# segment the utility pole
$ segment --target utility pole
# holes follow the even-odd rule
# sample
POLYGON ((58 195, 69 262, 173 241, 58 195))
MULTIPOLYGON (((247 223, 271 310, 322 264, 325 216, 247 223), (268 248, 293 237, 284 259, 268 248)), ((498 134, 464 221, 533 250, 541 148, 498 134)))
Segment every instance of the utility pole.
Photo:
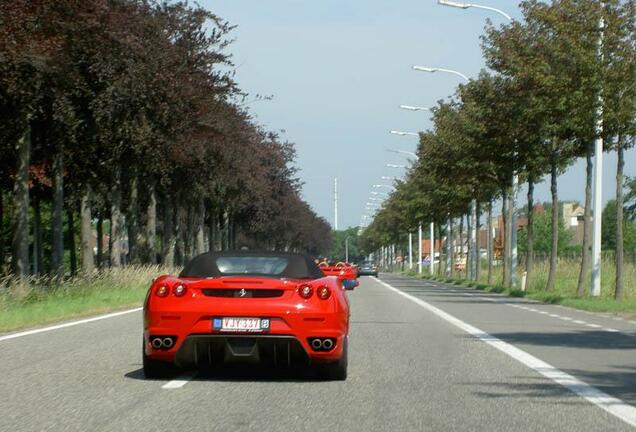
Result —
POLYGON ((349 239, 348 235, 345 239, 345 262, 348 263, 349 261, 349 239))
POLYGON ((338 185, 337 178, 338 177, 334 178, 334 230, 338 231, 338 185))
POLYGON ((434 222, 430 222, 430 227, 430 273, 432 277, 434 274, 434 268, 435 252, 435 248, 434 243, 435 245, 434 226, 434 222))
POLYGON ((418 229, 418 273, 422 275, 422 225, 420 222, 418 229))
POLYGON ((412 247, 413 235, 410 231, 409 233, 409 270, 412 270, 413 266, 413 256, 412 247))
MULTIPOLYGON (((602 213, 602 188, 603 142, 603 97, 601 92, 598 96, 598 104, 596 112, 596 127, 594 173, 594 181, 593 228, 592 253, 591 296, 598 297, 601 293, 601 243, 602 213)), ((600 31, 600 35, 597 48, 600 61, 603 62, 603 54, 602 50, 603 46, 604 30, 605 25, 603 14, 605 4, 601 1, 601 14, 598 25, 600 31)))

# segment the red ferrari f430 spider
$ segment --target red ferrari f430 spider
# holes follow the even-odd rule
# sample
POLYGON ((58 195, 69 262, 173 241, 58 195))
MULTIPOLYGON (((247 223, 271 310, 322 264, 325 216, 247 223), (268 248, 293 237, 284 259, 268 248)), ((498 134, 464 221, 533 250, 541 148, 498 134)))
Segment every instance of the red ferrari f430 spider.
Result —
POLYGON ((161 276, 152 283, 144 302, 143 369, 146 377, 155 378, 164 377, 177 367, 184 369, 215 367, 233 363, 246 365, 257 363, 279 366, 308 365, 316 367, 322 377, 337 380, 345 380, 347 375, 347 350, 350 312, 348 299, 342 281, 336 277, 324 275, 311 258, 302 254, 269 252, 240 252, 203 253, 190 261, 178 277, 161 276))

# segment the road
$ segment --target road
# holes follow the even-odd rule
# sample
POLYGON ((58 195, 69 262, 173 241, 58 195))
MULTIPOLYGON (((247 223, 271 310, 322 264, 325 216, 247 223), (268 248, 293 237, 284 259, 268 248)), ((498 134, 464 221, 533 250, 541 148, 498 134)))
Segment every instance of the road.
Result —
POLYGON ((349 374, 347 382, 320 382, 309 376, 251 372, 242 374, 184 377, 180 380, 150 381, 142 379, 140 351, 141 313, 136 311, 104 319, 7 339, 0 338, 1 357, 0 366, 0 431, 282 431, 614 431, 635 430, 628 422, 636 422, 636 323, 446 285, 381 274, 380 280, 362 277, 360 287, 350 294, 352 309, 349 374))

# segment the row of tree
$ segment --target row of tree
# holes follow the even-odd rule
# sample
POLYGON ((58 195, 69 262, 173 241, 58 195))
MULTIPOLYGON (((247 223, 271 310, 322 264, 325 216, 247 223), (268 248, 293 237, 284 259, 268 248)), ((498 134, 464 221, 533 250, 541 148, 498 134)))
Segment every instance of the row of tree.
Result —
POLYGON ((206 9, 183 2, 144 0, 18 0, 0 3, 0 235, 0 267, 17 275, 49 273, 61 277, 66 272, 65 259, 88 274, 98 265, 121 266, 124 262, 178 264, 205 250, 237 247, 295 249, 317 254, 330 247, 330 226, 300 198, 300 186, 294 166, 294 146, 260 127, 244 107, 247 97, 234 82, 230 55, 226 52, 232 26, 206 9))
MULTIPOLYGON (((514 174, 528 184, 525 269, 532 278, 534 185, 549 175, 553 209, 559 208, 557 177, 578 158, 586 157, 584 234, 578 293, 584 296, 590 264, 593 161, 595 138, 603 136, 606 151, 615 151, 618 155, 616 187, 616 298, 622 297, 624 152, 635 143, 636 122, 636 2, 632 0, 554 0, 550 2, 527 0, 520 4, 524 20, 496 27, 489 24, 482 40, 483 52, 490 70, 481 72, 478 78, 459 86, 452 99, 439 102, 433 112, 434 128, 421 134, 417 160, 411 168, 405 181, 397 183, 395 190, 363 235, 363 243, 367 252, 395 241, 406 230, 412 231, 420 221, 435 221, 439 229, 438 235, 454 236, 454 220, 459 219, 462 232, 464 215, 469 226, 477 225, 481 211, 486 209, 490 228, 493 201, 502 199, 505 225, 504 282, 511 284, 512 195, 514 174)), ((559 212, 551 213, 551 260, 546 290, 554 289, 559 238, 559 212)), ((473 277, 478 277, 479 266, 470 262, 473 277)))

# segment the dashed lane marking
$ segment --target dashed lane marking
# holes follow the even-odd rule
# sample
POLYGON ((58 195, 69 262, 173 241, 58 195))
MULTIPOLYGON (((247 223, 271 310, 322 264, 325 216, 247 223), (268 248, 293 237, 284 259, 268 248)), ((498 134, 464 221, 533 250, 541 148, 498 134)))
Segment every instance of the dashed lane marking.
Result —
POLYGON ((177 389, 181 388, 194 379, 196 375, 193 373, 188 373, 190 374, 185 374, 180 376, 174 380, 170 381, 162 386, 163 389, 177 389))

